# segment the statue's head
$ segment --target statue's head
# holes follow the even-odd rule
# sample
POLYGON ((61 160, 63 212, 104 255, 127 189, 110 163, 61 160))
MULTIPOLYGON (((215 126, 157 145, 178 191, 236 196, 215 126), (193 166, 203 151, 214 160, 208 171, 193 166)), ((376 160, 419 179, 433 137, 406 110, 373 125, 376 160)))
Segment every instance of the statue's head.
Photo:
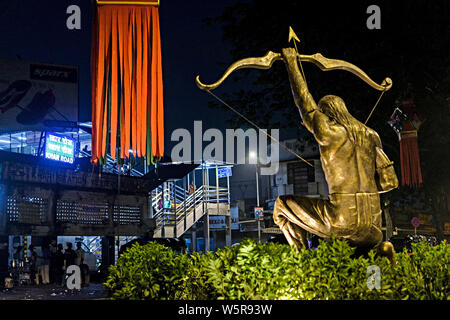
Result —
POLYGON ((348 111, 344 102, 343 99, 337 96, 331 95, 326 95, 319 101, 318 106, 321 112, 328 116, 330 118, 339 122, 339 120, 343 115, 347 115, 348 111))

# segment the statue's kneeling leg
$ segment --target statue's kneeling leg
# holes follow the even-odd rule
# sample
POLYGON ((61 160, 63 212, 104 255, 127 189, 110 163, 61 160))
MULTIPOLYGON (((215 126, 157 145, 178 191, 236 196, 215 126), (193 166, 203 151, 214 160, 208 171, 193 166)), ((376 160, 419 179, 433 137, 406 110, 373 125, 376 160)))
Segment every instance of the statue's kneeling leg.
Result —
POLYGON ((373 248, 376 250, 377 255, 388 258, 392 265, 395 265, 395 252, 394 247, 391 242, 387 241, 382 241, 383 237, 383 236, 382 232, 378 226, 372 225, 371 231, 368 236, 367 242, 372 244, 373 248))
POLYGON ((286 222, 283 227, 280 227, 287 240, 290 245, 295 247, 298 251, 302 248, 308 248, 308 244, 306 236, 306 231, 295 225, 289 222, 286 222))
POLYGON ((289 209, 288 209, 284 200, 285 197, 278 197, 275 203, 274 210, 274 214, 273 218, 275 223, 279 226, 289 244, 299 250, 303 247, 308 248, 308 244, 307 240, 306 231, 297 225, 291 222, 288 217, 290 213, 289 209))

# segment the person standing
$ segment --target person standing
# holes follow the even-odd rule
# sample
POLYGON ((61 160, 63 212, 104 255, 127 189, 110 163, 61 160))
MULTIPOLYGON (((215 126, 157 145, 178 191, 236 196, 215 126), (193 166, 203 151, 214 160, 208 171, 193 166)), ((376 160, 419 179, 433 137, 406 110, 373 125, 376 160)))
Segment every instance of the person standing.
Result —
POLYGON ((65 264, 66 270, 70 265, 74 265, 75 263, 76 253, 72 248, 72 243, 68 242, 67 245, 67 249, 66 247, 64 255, 65 257, 65 264))
POLYGON ((44 284, 49 284, 50 282, 49 275, 49 271, 51 254, 49 246, 47 244, 42 246, 42 253, 40 261, 40 265, 38 267, 39 273, 41 276, 43 285, 44 284))
POLYGON ((63 245, 58 243, 57 248, 54 260, 54 275, 55 283, 58 285, 63 285, 64 281, 63 282, 64 278, 63 276, 64 274, 64 270, 65 256, 63 252, 63 245))
POLYGON ((30 275, 31 279, 32 279, 34 275, 35 281, 35 282, 38 286, 39 282, 39 275, 37 271, 38 256, 36 252, 34 251, 34 247, 35 246, 31 245, 29 247, 29 255, 30 271, 30 275))
POLYGON ((16 267, 20 267, 22 266, 23 258, 23 246, 19 245, 16 249, 16 251, 13 256, 14 266, 16 267))
POLYGON ((85 255, 84 251, 81 246, 81 242, 77 242, 77 250, 74 252, 76 252, 75 265, 81 266, 84 262, 84 259, 85 255))
POLYGON ((80 267, 82 282, 83 284, 85 281, 85 274, 84 265, 83 267, 84 261, 85 253, 81 246, 82 245, 81 242, 77 242, 77 250, 75 251, 76 255, 75 261, 75 265, 77 265, 80 267))
POLYGON ((55 278, 56 271, 55 270, 55 260, 57 248, 57 244, 55 240, 52 240, 49 247, 50 251, 50 265, 49 269, 50 279, 50 283, 56 283, 55 278))
POLYGON ((162 210, 163 208, 163 201, 162 196, 158 201, 158 210, 162 210))

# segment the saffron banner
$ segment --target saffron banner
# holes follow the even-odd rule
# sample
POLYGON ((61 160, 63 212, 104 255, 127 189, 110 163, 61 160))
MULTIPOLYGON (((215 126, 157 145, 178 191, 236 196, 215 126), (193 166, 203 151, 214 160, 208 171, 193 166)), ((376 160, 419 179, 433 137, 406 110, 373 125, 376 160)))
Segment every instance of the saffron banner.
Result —
POLYGON ((147 164, 153 163, 163 156, 164 151, 163 93, 160 31, 158 5, 149 5, 160 1, 97 1, 94 17, 91 62, 92 90, 92 163, 106 163, 106 155, 109 151, 112 158, 129 158, 131 152, 134 157, 147 157, 147 164))

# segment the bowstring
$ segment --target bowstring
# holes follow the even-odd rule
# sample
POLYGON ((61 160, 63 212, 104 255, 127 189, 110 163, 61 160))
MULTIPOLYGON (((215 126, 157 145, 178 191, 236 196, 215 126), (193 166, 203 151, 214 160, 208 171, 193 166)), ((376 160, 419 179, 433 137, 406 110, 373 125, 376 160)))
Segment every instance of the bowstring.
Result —
POLYGON ((213 93, 209 90, 204 90, 207 92, 216 99, 220 102, 238 115, 246 121, 261 131, 268 137, 274 141, 282 147, 287 151, 295 156, 307 164, 312 167, 314 167, 312 164, 303 158, 294 151, 283 144, 277 139, 275 138, 271 135, 265 130, 261 128, 255 123, 246 117, 226 102, 222 99, 213 93))
POLYGON ((380 101, 382 97, 385 92, 385 90, 383 90, 380 95, 378 99, 375 104, 370 113, 365 121, 364 125, 366 125, 368 121, 372 115, 375 109, 380 101))

